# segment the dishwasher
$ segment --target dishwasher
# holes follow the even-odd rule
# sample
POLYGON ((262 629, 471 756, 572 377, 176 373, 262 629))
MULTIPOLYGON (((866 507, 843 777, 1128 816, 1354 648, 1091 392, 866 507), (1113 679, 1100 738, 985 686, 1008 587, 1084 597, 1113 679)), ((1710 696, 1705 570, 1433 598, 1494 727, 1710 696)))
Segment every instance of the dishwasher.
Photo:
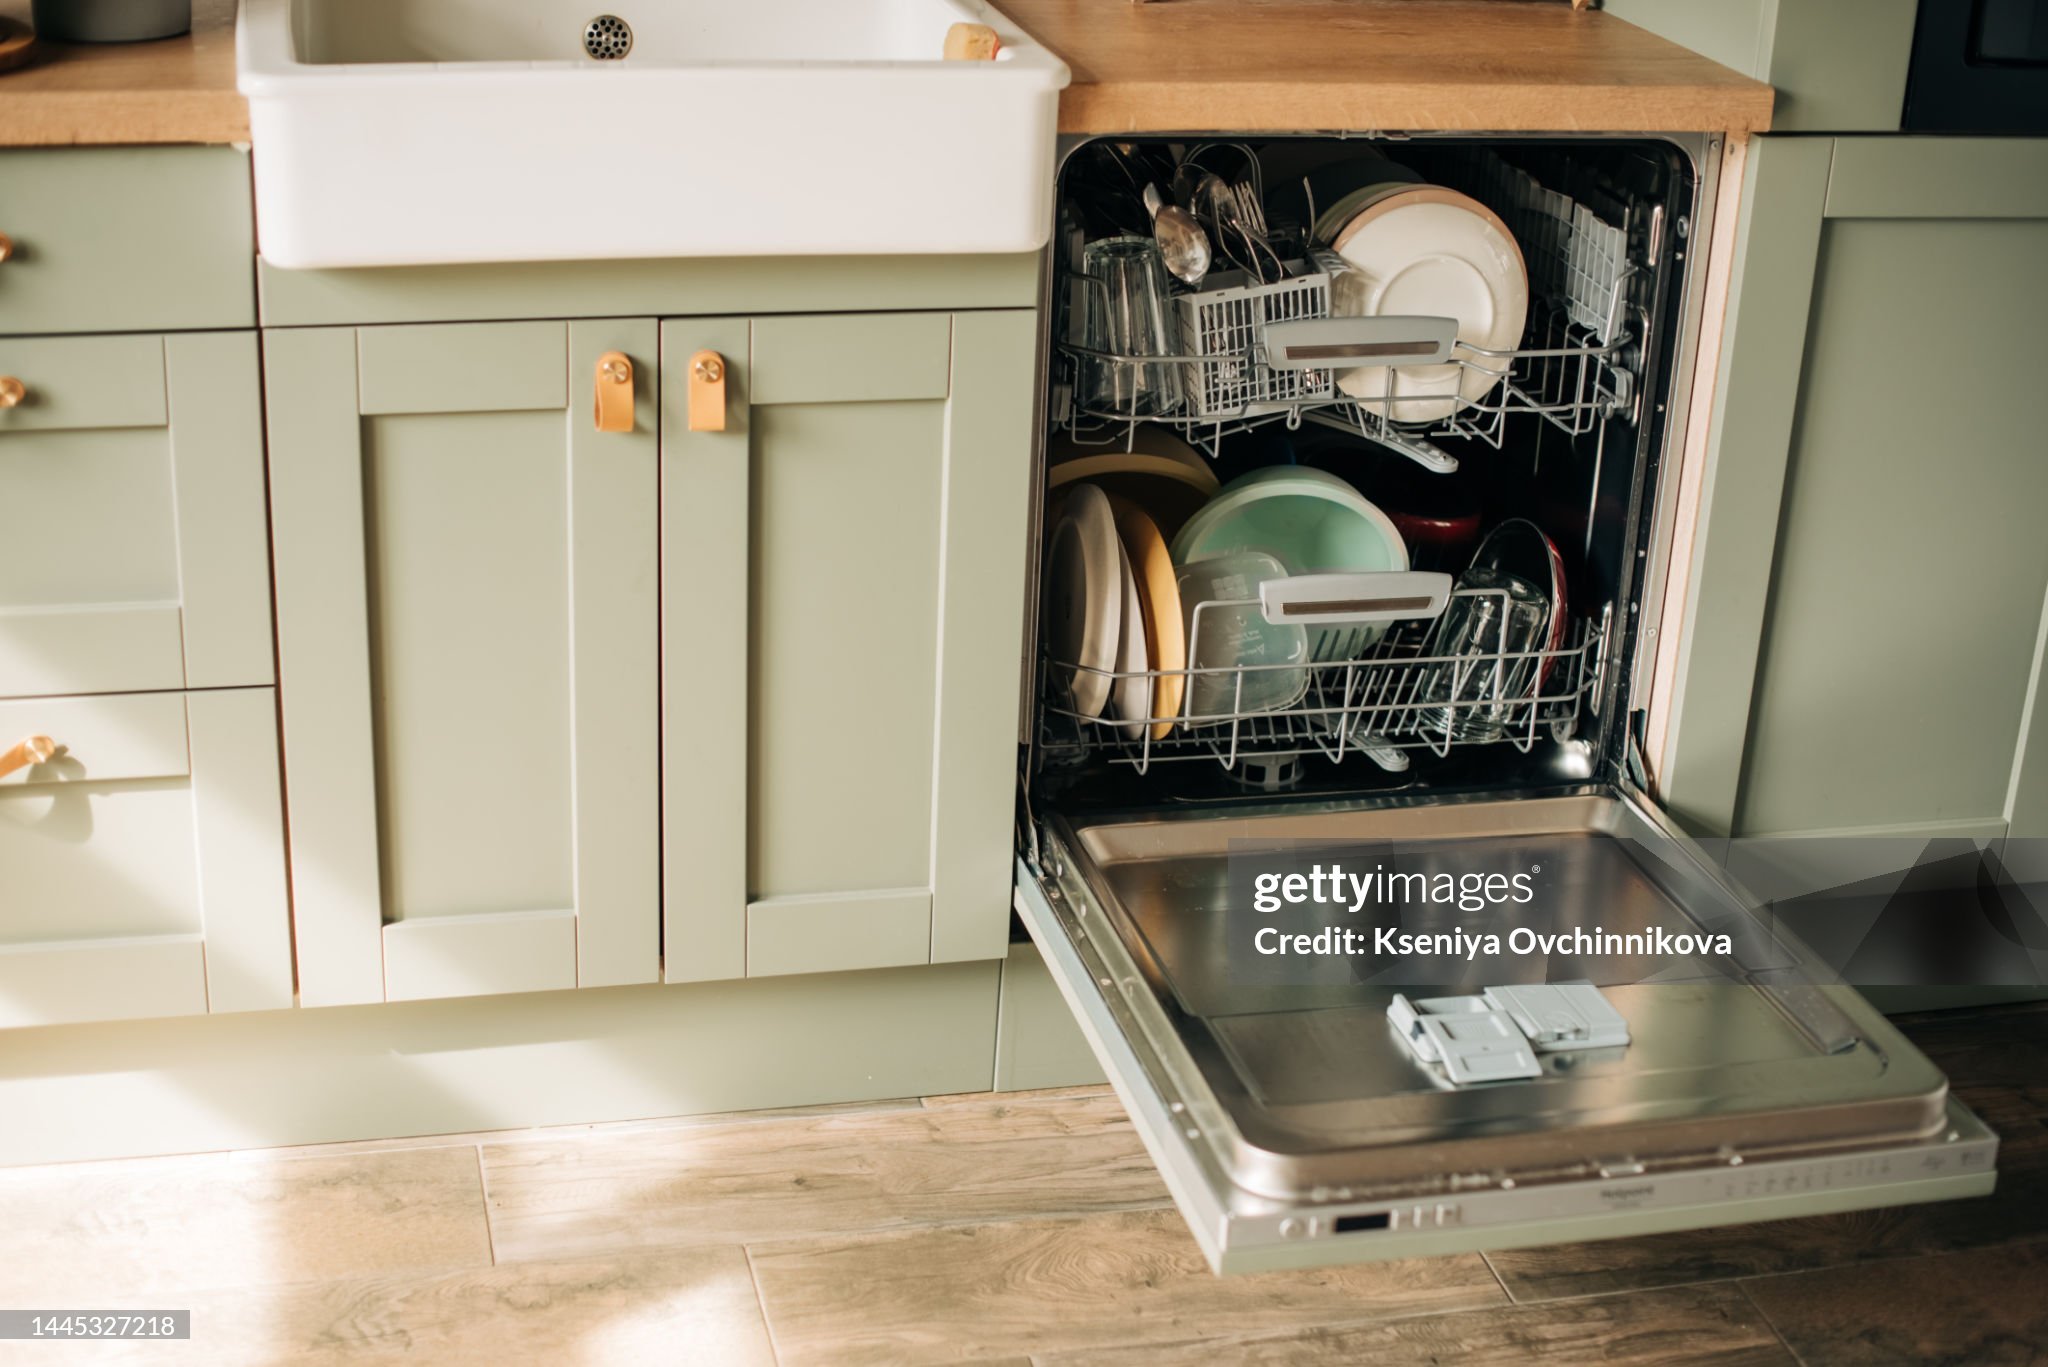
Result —
MULTIPOLYGON (((1048 255, 1036 538, 1020 760, 1016 909, 1214 1271, 1235 1273, 1651 1233, 1987 1194, 1995 1182, 1997 1137, 1950 1094, 1942 1074, 1658 809, 1641 747, 1678 521, 1677 477, 1721 158, 1712 136, 1303 135, 1062 140, 1058 224, 1048 255), (1339 464, 1368 501, 1396 489, 1417 508, 1401 564, 1348 573, 1227 573, 1178 554, 1181 648, 1133 658, 1076 623, 1091 483, 1129 506, 1134 453, 1156 462, 1167 445, 1205 489, 1231 490, 1339 464), (1361 951, 1301 954, 1276 972, 1257 949, 1261 858, 1309 870, 1383 857, 1411 873, 1526 868, 1541 885, 1544 926, 1599 924, 1609 946, 1695 945, 1694 955, 1596 954, 1555 936, 1534 953, 1471 953, 1458 904, 1401 917, 1450 951, 1424 958, 1361 936, 1361 951), (1346 176, 1432 191, 1468 204, 1516 244, 1527 292, 1511 336, 1474 335, 1467 319, 1401 311, 1384 281, 1349 279, 1321 224, 1344 221, 1346 176), (1160 345, 1106 342, 1112 237, 1166 247, 1188 220, 1203 229, 1210 270, 1169 296, 1160 345), (1521 549, 1547 607, 1517 636, 1515 593, 1475 570, 1498 533, 1521 549)), ((1155 618, 1132 594, 1137 546, 1122 547, 1125 623, 1155 618)))

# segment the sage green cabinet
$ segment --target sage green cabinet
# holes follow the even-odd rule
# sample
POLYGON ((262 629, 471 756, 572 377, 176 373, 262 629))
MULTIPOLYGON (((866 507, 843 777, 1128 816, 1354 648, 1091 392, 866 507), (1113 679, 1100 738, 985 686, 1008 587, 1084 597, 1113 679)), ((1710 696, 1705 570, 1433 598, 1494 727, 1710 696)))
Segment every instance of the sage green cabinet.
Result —
POLYGON ((1895 839, 1867 845, 1877 861, 1936 837, 2048 836, 2048 723, 2040 688, 2048 619, 2048 461, 2042 460, 2038 334, 2048 306, 2048 140, 1816 139, 1765 137, 1750 148, 1742 232, 1731 288, 1675 726, 1659 775, 1665 800, 1696 829, 1752 837, 1826 832, 1895 839))
POLYGON ((269 687, 0 700, 0 738, 47 734, 61 747, 53 757, 0 779, 0 1028, 291 1007, 293 986, 280 802, 275 693, 269 687))
POLYGON ((1628 0, 1604 0, 1603 9, 1777 88, 1771 127, 1778 132, 1895 132, 1900 128, 1919 0, 1628 0))
POLYGON ((1031 310, 665 320, 662 326, 662 594, 665 978, 686 981, 999 958, 1007 951, 1036 330, 1031 310), (692 356, 716 351, 727 363, 725 430, 690 431, 688 397, 692 356))
POLYGON ((255 333, 0 338, 0 374, 20 382, 22 400, 0 412, 0 497, 9 512, 0 542, 0 698, 270 684, 273 676, 263 483, 262 412, 255 333))
POLYGON ((0 230, 10 248, 0 259, 0 335, 251 328, 256 323, 250 160, 247 148, 155 146, 0 150, 0 230))
POLYGON ((659 976, 655 323, 627 320, 268 330, 265 335, 272 521, 297 950, 303 1003, 313 1005, 650 982, 659 976), (636 421, 630 432, 595 431, 592 396, 599 357, 616 349, 635 363, 636 421))

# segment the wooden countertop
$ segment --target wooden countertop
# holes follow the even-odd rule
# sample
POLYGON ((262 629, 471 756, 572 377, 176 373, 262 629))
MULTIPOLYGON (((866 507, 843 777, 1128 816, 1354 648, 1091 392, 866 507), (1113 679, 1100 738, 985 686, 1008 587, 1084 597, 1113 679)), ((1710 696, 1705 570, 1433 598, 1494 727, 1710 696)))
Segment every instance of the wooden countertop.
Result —
MULTIPOLYGON (((1772 92, 1765 86, 1607 14, 1575 10, 1560 0, 999 0, 998 8, 1067 61, 1075 80, 1060 102, 1062 132, 1462 129, 1486 130, 1755 131, 1768 127, 1772 92)), ((132 45, 50 45, 34 65, 0 75, 0 146, 247 141, 247 106, 234 87, 233 0, 193 0, 194 30, 186 37, 132 45)), ((30 0, 0 0, 0 14, 26 19, 30 0)))
MULTIPOLYGON (((0 146, 163 143, 225 143, 249 140, 248 111, 235 83, 234 30, 235 0, 193 0, 193 28, 187 36, 137 44, 39 44, 37 59, 29 66, 0 74, 0 146)), ((27 21, 30 0, 0 0, 0 14, 27 21)))
POLYGON ((1576 10, 1561 0, 1000 0, 995 7, 1065 60, 1075 76, 1059 107, 1061 132, 1400 130, 1760 131, 1770 124, 1772 89, 1606 13, 1576 10))

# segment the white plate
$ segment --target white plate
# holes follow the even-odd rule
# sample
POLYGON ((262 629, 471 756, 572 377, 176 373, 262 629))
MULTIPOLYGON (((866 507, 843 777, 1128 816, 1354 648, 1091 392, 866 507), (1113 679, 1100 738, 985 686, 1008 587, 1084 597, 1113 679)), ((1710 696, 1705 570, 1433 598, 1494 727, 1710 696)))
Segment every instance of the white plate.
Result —
POLYGON ((1128 737, 1136 739, 1144 728, 1138 724, 1151 717, 1151 681, 1144 673, 1150 668, 1145 637, 1145 626, 1138 582, 1127 552, 1119 538, 1118 553, 1121 576, 1122 599, 1116 671, 1123 676, 1114 681, 1110 706, 1113 715, 1124 723, 1119 729, 1128 737))
MULTIPOLYGON (((1457 318, 1459 341, 1496 351, 1514 349, 1522 339, 1528 311, 1528 273, 1519 247, 1498 217, 1470 197, 1436 186, 1420 186, 1376 199, 1353 217, 1335 237, 1334 248, 1352 269, 1333 280, 1332 312, 1350 316, 1415 315, 1457 318)), ((1497 384, 1506 361, 1465 353, 1465 359, 1476 364, 1354 368, 1337 375, 1339 389, 1372 411, 1386 412, 1396 422, 1436 422, 1485 397, 1497 384)))
POLYGON ((1091 484, 1077 484, 1068 492, 1048 549, 1045 610, 1046 640, 1056 662, 1073 667, 1069 681, 1076 711, 1087 717, 1099 716, 1108 702, 1117 664, 1125 586, 1122 551, 1107 495, 1091 484))

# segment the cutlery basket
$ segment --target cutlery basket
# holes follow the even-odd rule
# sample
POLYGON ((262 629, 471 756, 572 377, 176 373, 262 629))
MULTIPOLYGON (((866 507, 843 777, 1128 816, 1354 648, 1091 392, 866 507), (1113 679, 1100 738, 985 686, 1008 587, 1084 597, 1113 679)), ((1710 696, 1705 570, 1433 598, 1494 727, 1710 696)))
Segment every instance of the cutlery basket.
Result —
POLYGON ((1218 287, 1176 296, 1183 348, 1189 357, 1183 379, 1190 416, 1202 420, 1238 418, 1331 401, 1336 394, 1331 369, 1281 369, 1264 363, 1263 334, 1268 324, 1330 317, 1332 279, 1326 272, 1307 271, 1307 262, 1285 262, 1289 277, 1275 284, 1259 284, 1243 271, 1214 271, 1207 280, 1218 287))

